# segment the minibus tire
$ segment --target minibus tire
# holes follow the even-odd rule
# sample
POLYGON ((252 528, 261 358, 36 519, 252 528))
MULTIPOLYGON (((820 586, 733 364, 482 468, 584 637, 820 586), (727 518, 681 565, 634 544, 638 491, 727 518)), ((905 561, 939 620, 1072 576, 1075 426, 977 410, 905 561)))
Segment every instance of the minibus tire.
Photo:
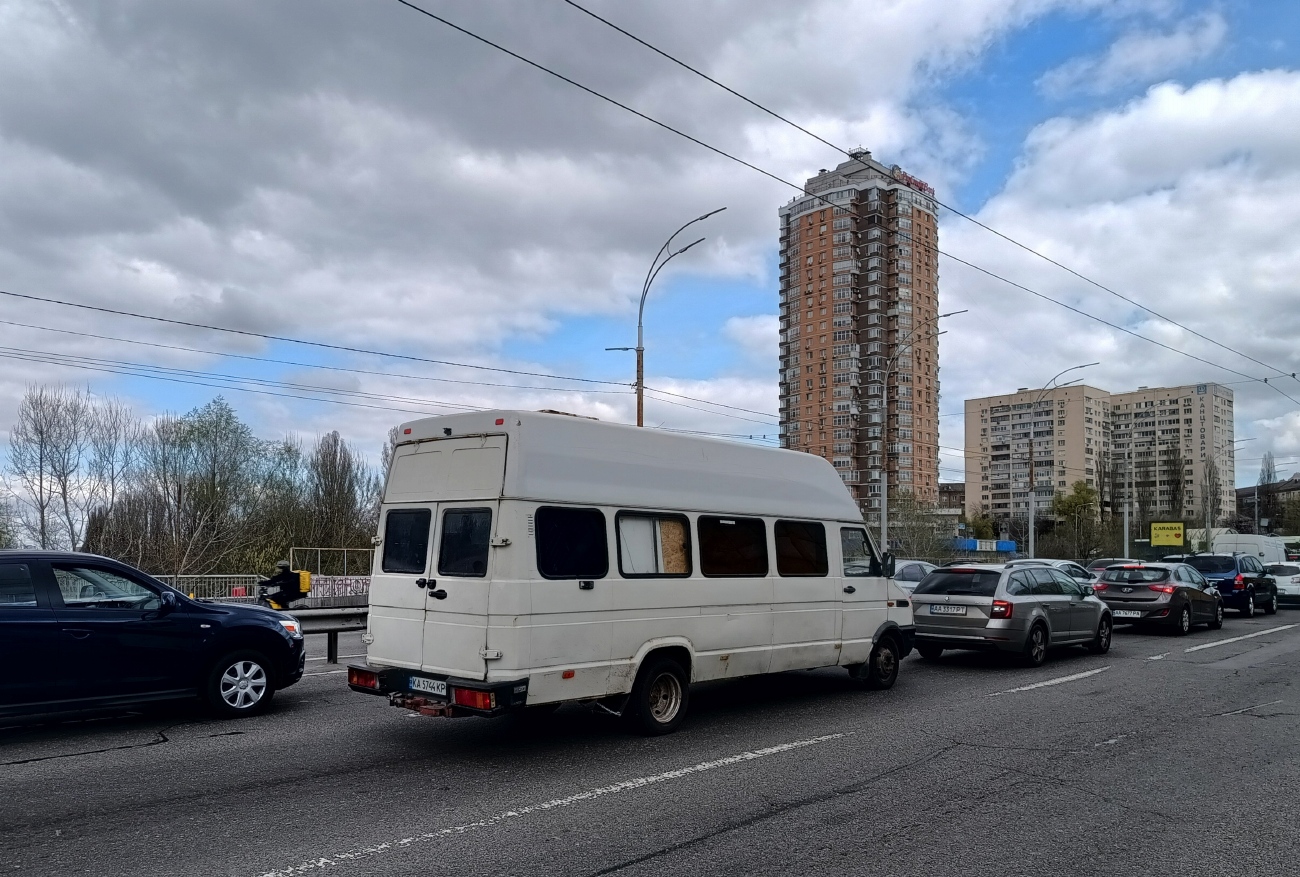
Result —
POLYGON ((873 690, 886 690, 892 687, 897 680, 900 660, 900 649, 896 639, 890 635, 882 635, 873 648, 868 660, 860 674, 866 688, 873 690))
POLYGON ((689 701, 689 679, 677 661, 664 657, 650 660, 639 672, 627 705, 625 713, 634 730, 646 736, 657 736, 671 733, 677 729, 685 717, 689 701))

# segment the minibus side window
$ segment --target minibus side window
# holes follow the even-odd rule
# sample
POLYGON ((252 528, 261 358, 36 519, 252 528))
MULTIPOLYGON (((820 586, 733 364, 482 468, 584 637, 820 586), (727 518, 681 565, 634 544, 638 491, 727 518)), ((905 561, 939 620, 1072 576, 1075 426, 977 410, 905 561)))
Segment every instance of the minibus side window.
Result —
POLYGON ((486 575, 491 529, 491 511, 487 509, 456 508, 445 510, 443 519, 439 554, 438 573, 444 576, 482 577, 486 575))
POLYGON ((602 578, 607 574, 609 565, 605 518, 598 508, 538 507, 535 515, 536 545, 538 572, 547 579, 591 579, 602 578))
POLYGON ((843 565, 843 575, 848 577, 880 576, 880 568, 874 556, 866 531, 859 528, 841 528, 841 541, 843 565))
POLYGON ((689 521, 684 516, 619 512, 616 518, 620 573, 626 578, 650 576, 666 577, 691 575, 691 553, 689 535, 689 521))
POLYGON ((798 521, 777 521, 774 526, 778 573, 782 576, 827 576, 829 569, 825 529, 821 523, 798 521))
POLYGON ((700 551, 701 571, 704 576, 727 577, 764 576, 768 574, 768 561, 765 525, 762 519, 707 516, 701 516, 697 523, 700 551))
POLYGON ((387 512, 381 568, 385 573, 407 573, 420 574, 424 573, 429 541, 431 521, 431 509, 398 509, 387 512))

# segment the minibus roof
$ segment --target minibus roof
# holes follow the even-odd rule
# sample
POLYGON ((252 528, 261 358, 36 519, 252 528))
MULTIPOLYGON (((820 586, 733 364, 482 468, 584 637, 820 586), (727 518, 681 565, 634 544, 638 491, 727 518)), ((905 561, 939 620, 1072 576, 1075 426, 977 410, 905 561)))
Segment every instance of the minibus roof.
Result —
POLYGON ((552 502, 581 503, 652 509, 674 509, 860 522, 862 513, 834 468, 824 458, 811 454, 739 442, 611 423, 559 413, 495 410, 427 418, 404 423, 399 429, 398 444, 489 434, 506 434, 508 445, 502 497, 552 502))

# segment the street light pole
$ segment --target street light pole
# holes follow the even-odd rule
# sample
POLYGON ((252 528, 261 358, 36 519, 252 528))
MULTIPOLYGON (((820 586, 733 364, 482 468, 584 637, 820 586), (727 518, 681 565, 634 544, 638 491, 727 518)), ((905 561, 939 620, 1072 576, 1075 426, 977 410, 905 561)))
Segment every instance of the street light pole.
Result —
POLYGON ((888 473, 889 451, 888 420, 889 379, 897 364, 899 358, 905 350, 909 352, 914 341, 936 337, 943 332, 928 332, 915 339, 913 337, 920 328, 947 317, 963 314, 968 310, 964 310, 937 315, 921 322, 899 340, 893 355, 887 359, 884 375, 884 391, 883 402, 886 423, 882 440, 881 495, 881 504, 880 551, 888 552, 888 473))
POLYGON ((702 242, 706 238, 700 238, 681 248, 670 252, 673 239, 690 225, 708 218, 727 209, 723 207, 699 216, 684 224, 668 238, 652 262, 644 282, 638 312, 636 363, 637 426, 641 428, 644 424, 644 367, 643 316, 646 299, 652 284, 658 273, 672 259, 702 242))
POLYGON ((1031 407, 1029 425, 1029 459, 1028 464, 1029 486, 1028 496, 1029 502, 1029 508, 1028 557, 1035 558, 1035 530, 1036 496, 1033 425, 1036 417, 1039 403, 1048 392, 1056 388, 1056 382, 1060 377, 1069 372, 1093 366, 1100 363, 1094 362, 1070 367, 1060 372, 1054 376, 1045 384, 1031 407))

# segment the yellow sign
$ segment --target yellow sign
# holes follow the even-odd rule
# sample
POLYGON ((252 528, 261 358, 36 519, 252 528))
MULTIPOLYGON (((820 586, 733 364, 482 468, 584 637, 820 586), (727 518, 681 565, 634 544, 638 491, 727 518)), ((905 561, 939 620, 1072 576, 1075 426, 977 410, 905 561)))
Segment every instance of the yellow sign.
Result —
POLYGON ((1180 547, 1184 546, 1185 526, 1183 522, 1151 522, 1150 541, 1151 546, 1175 546, 1180 547))

